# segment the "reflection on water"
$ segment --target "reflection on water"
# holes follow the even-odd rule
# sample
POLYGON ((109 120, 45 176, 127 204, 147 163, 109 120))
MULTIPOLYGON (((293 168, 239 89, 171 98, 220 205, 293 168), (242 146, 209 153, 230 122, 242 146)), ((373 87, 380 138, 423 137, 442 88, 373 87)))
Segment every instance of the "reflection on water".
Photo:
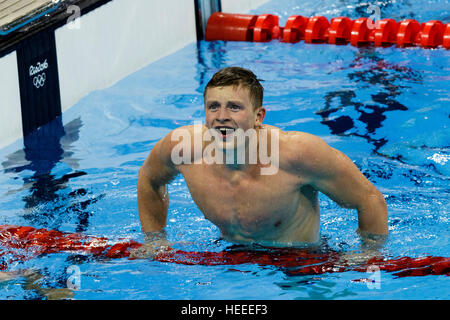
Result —
POLYGON ((78 161, 74 156, 73 143, 77 141, 82 123, 79 118, 74 120, 63 126, 61 117, 41 127, 24 138, 24 148, 6 156, 7 160, 2 163, 5 173, 15 173, 19 178, 24 170, 33 172, 23 177, 23 187, 17 190, 12 190, 7 193, 10 194, 24 191, 28 192, 23 198, 26 215, 22 217, 31 225, 54 229, 58 229, 61 224, 75 218, 76 231, 84 231, 88 227, 90 214, 88 208, 90 204, 97 201, 100 197, 85 199, 89 192, 83 188, 72 190, 67 184, 71 179, 86 175, 85 171, 76 171, 57 177, 52 171, 58 163, 63 162, 73 169, 79 168, 78 161))
POLYGON ((363 138, 375 148, 373 150, 376 154, 380 148, 388 142, 387 137, 375 138, 376 130, 381 127, 383 122, 387 117, 387 113, 393 111, 408 111, 407 107, 395 99, 401 94, 404 86, 400 84, 406 80, 420 83, 422 80, 420 74, 409 68, 389 63, 376 55, 373 48, 361 48, 358 54, 349 68, 354 68, 356 71, 349 72, 347 77, 360 88, 372 88, 379 91, 375 93, 371 94, 373 104, 362 103, 355 99, 357 95, 354 90, 339 90, 327 92, 324 97, 325 102, 323 108, 315 112, 322 117, 321 123, 329 127, 332 134, 343 136, 355 136, 363 138), (365 128, 360 128, 356 122, 362 122, 365 128), (356 110, 357 117, 353 116, 356 110))
POLYGON ((198 86, 196 91, 203 95, 204 89, 207 83, 215 72, 222 68, 226 66, 226 42, 220 41, 213 41, 209 42, 203 41, 197 41, 197 72, 196 81, 198 82, 198 86))

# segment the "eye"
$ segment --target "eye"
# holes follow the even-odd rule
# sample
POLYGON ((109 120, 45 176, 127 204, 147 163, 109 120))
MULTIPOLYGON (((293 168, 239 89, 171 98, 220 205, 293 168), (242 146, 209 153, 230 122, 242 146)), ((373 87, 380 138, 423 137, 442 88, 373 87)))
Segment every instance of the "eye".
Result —
POLYGON ((213 103, 208 106, 208 110, 214 111, 215 110, 220 106, 216 103, 213 103))
POLYGON ((231 110, 236 111, 240 110, 241 109, 243 108, 239 105, 235 104, 232 104, 229 106, 231 110))

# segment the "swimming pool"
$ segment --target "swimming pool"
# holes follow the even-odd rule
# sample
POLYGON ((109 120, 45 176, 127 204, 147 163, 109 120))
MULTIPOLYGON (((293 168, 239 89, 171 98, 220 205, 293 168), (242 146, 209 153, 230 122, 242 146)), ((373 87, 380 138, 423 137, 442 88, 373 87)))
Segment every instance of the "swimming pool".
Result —
MULTIPOLYGON (((220 68, 233 65, 249 68, 264 80, 265 93, 264 104, 268 110, 265 122, 289 130, 305 131, 320 136, 331 145, 347 154, 386 197, 389 210, 389 238, 381 253, 387 257, 450 256, 449 233, 450 103, 449 50, 433 50, 340 46, 279 43, 275 41, 269 43, 201 42, 191 45, 140 70, 110 88, 90 94, 56 120, 25 138, 25 148, 19 147, 19 142, 0 150, 2 169, 0 176, 0 224, 23 225, 106 237, 113 240, 128 239, 143 241, 138 217, 136 191, 137 171, 155 143, 172 129, 203 118, 203 89, 210 77, 220 68)), ((368 275, 354 271, 314 275, 292 275, 282 268, 255 264, 207 266, 174 264, 147 260, 101 259, 79 254, 57 253, 11 264, 9 270, 34 270, 42 276, 38 285, 47 288, 66 288, 71 266, 76 266, 81 274, 79 288, 73 292, 76 299, 449 299, 450 279, 445 276, 432 276, 399 278, 382 271, 380 289, 371 289, 360 280, 368 275)), ((167 229, 169 240, 186 242, 181 248, 193 251, 222 251, 232 244, 221 239, 218 229, 204 218, 193 202, 181 176, 169 186, 171 197, 167 229)), ((320 196, 321 212, 321 236, 330 249, 349 252, 360 251, 356 212, 340 208, 326 197, 320 196)), ((294 1, 268 2, 252 13, 272 13, 280 16, 280 26, 292 14, 359 17, 366 15, 365 7, 354 1, 336 4, 332 1, 317 3, 310 1, 300 8, 294 1)), ((399 20, 411 16, 421 22, 434 18, 449 23, 449 10, 444 1, 436 1, 434 7, 423 9, 422 3, 386 1, 381 4, 381 15, 399 20)), ((27 287, 26 276, 1 282, 0 299, 44 299, 40 291, 27 287)))

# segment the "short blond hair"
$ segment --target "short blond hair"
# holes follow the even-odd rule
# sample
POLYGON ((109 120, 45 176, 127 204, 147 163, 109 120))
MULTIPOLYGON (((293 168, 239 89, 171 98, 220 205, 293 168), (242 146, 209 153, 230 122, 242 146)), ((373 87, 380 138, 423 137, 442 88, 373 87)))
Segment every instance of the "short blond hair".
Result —
POLYGON ((249 90, 251 102, 252 102, 255 110, 262 106, 263 100, 263 94, 264 90, 260 82, 264 80, 258 79, 254 73, 250 70, 239 67, 227 67, 217 71, 208 83, 205 88, 204 97, 206 96, 207 89, 215 87, 236 86, 236 87, 241 85, 249 90))

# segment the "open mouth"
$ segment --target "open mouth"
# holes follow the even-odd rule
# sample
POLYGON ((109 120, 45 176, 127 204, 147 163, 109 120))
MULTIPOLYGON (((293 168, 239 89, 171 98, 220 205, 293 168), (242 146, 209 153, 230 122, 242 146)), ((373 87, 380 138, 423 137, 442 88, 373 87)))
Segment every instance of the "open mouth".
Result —
POLYGON ((215 130, 219 132, 220 136, 225 140, 226 139, 234 133, 235 129, 231 127, 223 126, 217 126, 219 127, 215 127, 215 130))

